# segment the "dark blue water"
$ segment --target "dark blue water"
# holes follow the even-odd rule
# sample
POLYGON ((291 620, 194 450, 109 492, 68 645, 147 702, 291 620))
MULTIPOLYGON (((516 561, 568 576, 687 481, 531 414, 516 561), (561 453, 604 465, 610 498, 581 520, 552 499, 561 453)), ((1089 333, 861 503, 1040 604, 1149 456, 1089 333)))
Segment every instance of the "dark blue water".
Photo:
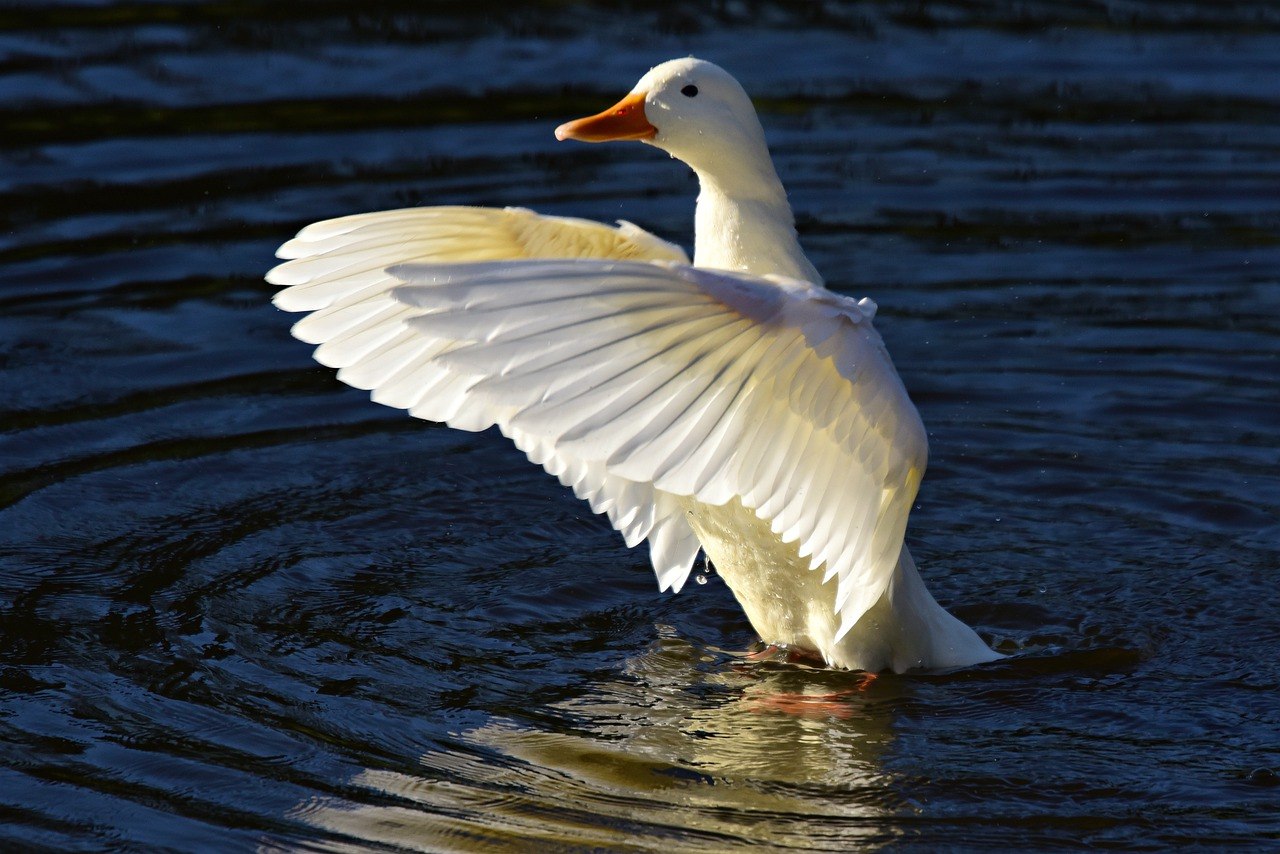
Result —
POLYGON ((4 4, 0 27, 0 847, 93 850, 723 850, 747 843, 803 849, 1280 848, 1280 12, 1273 2, 727 3, 703 12, 689 4, 531 3, 512 13, 477 4, 397 2, 100 2, 4 4), (756 97, 809 254, 835 289, 879 301, 878 325, 930 432, 933 454, 908 539, 934 595, 1012 658, 953 675, 884 675, 860 691, 858 675, 740 659, 756 638, 717 577, 675 596, 658 593, 645 557, 494 434, 459 434, 372 404, 310 361, 261 279, 276 245, 308 221, 413 204, 510 204, 607 220, 624 217, 688 245, 696 185, 683 167, 648 147, 556 144, 555 124, 611 104, 653 63, 690 52, 726 65, 756 97))

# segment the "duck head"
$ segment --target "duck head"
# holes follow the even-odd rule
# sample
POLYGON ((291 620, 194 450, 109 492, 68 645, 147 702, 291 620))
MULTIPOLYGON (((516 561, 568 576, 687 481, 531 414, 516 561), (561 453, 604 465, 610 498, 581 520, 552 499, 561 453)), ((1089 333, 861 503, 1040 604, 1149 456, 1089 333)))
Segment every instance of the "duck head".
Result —
POLYGON ((775 171, 755 109, 741 85, 727 72, 710 62, 690 57, 669 61, 652 68, 619 103, 601 113, 564 124, 556 129, 556 138, 586 141, 637 140, 662 149, 693 168, 701 184, 695 221, 694 265, 764 275, 774 274, 816 283, 823 281, 798 245, 792 213, 784 190, 775 171))
POLYGON ((720 185, 758 182, 764 177, 771 184, 776 182, 759 120, 746 91, 727 71, 710 62, 690 57, 665 62, 649 70, 622 100, 603 112, 563 124, 556 129, 556 138, 593 142, 637 140, 654 145, 693 168, 701 176, 714 177, 720 185))

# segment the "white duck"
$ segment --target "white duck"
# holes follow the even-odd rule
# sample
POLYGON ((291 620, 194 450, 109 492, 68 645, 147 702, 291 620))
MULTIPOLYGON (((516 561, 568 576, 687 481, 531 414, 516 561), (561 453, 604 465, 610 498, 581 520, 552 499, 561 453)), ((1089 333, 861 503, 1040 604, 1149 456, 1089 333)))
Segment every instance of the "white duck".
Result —
POLYGON ((872 323, 876 305, 830 293, 799 247, 786 194, 774 170, 756 114, 743 88, 717 65, 688 57, 654 67, 611 109, 558 127, 557 138, 596 141, 633 139, 657 146, 692 167, 700 179, 694 263, 678 248, 624 221, 617 228, 510 208, 433 207, 368 213, 312 224, 282 246, 267 281, 287 286, 274 300, 284 310, 311 312, 292 329, 343 382, 372 391, 372 400, 465 430, 498 429, 611 522, 631 547, 646 539, 661 589, 681 589, 701 548, 705 551, 764 641, 819 656, 833 666, 871 671, 962 667, 1000 657, 929 595, 902 540, 927 459, 926 433, 872 323))

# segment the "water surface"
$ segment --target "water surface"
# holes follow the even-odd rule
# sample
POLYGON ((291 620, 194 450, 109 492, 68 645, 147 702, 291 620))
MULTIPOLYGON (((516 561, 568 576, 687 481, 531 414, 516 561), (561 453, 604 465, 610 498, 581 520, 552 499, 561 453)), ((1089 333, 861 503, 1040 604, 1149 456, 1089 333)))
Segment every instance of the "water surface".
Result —
POLYGON ((747 842, 809 850, 1280 846, 1280 473, 1280 12, 1265 2, 724 4, 704 14, 682 4, 536 3, 503 17, 479 4, 86 2, 8 4, 0 12, 0 837, 5 845, 48 849, 475 850, 723 850, 747 842), (632 221, 688 245, 696 185, 683 167, 648 147, 556 144, 554 125, 611 103, 655 62, 692 52, 727 66, 755 95, 808 252, 836 290, 878 300, 877 323, 931 434, 931 462, 908 538, 934 595, 1012 658, 965 672, 876 678, 741 659, 756 638, 715 574, 675 596, 658 593, 646 560, 496 435, 456 433, 372 404, 311 361, 261 279, 276 246, 307 222, 344 213, 420 204, 522 205, 550 213, 632 221))

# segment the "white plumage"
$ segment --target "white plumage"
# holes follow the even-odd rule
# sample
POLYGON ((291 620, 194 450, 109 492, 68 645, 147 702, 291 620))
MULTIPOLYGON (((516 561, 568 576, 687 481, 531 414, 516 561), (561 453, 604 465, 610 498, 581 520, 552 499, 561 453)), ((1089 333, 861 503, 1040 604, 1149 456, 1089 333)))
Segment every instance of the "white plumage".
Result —
POLYGON ((817 653, 833 665, 865 669, 960 666, 999 657, 928 596, 903 545, 904 527, 926 464, 927 444, 923 427, 872 324, 876 306, 826 291, 796 242, 791 215, 750 102, 735 80, 712 64, 690 59, 658 65, 615 109, 559 128, 560 137, 645 139, 692 165, 701 178, 695 267, 682 250, 626 222, 615 227, 512 209, 440 207, 363 214, 309 225, 278 251, 286 261, 269 272, 281 309, 310 312, 292 329, 343 382, 372 391, 373 400, 468 431, 496 427, 620 531, 629 547, 646 540, 661 589, 681 589, 700 548, 707 552, 764 640, 817 653))

